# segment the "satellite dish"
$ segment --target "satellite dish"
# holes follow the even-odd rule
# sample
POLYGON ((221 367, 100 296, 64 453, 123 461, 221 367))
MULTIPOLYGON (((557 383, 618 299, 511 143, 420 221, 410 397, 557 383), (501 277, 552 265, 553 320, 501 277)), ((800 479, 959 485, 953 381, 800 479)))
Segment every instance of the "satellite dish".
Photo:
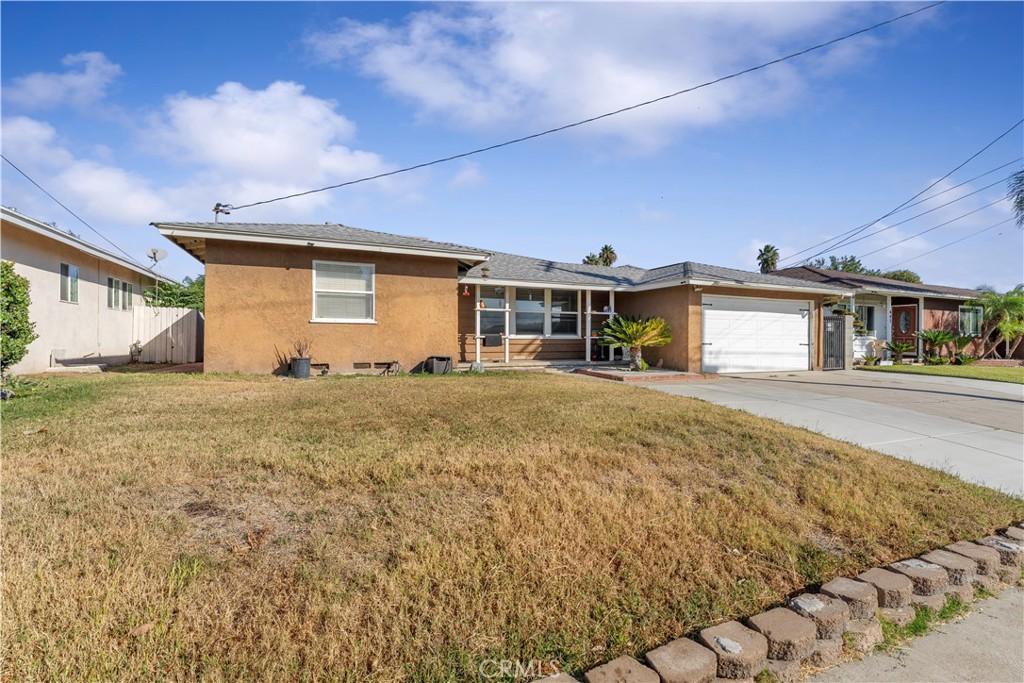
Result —
POLYGON ((157 248, 150 248, 147 252, 147 257, 153 261, 154 265, 165 258, 167 256, 167 252, 163 249, 157 248))

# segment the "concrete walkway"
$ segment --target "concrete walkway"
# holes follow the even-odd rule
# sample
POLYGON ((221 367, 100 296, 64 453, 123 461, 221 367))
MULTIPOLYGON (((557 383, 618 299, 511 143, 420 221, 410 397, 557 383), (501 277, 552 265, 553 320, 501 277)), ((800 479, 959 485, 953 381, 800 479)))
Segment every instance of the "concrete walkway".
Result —
POLYGON ((769 373, 728 376, 705 382, 661 382, 644 386, 667 393, 701 399, 801 427, 917 463, 951 472, 965 479, 1018 495, 1024 495, 1024 385, 964 379, 856 371, 769 373))
POLYGON ((809 679, 814 683, 869 682, 904 682, 909 683, 967 681, 994 683, 1018 683, 1024 680, 1024 590, 1008 588, 998 597, 976 603, 972 611, 960 621, 939 626, 935 632, 908 642, 905 648, 893 653, 877 653, 856 662, 846 663, 809 679))

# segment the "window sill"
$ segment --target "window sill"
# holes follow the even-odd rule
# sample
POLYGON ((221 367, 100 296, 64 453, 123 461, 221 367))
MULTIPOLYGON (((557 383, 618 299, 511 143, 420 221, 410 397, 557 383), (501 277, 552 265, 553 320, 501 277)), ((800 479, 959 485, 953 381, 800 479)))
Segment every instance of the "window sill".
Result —
POLYGON ((530 339, 534 340, 541 339, 580 340, 584 339, 584 337, 577 335, 514 335, 509 335, 509 339, 530 339))
POLYGON ((77 301, 72 301, 60 299, 60 303, 77 305, 80 303, 77 301))
POLYGON ((331 324, 363 324, 372 325, 377 324, 377 321, 372 319, 318 319, 314 318, 309 320, 310 323, 324 324, 322 323, 331 324))

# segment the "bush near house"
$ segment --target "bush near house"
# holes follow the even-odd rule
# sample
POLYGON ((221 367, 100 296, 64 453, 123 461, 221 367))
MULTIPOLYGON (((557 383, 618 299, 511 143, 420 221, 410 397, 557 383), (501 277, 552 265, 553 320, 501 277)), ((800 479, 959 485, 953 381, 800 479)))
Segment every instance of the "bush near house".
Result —
POLYGON ((312 680, 417 682, 481 680, 481 663, 498 660, 555 662, 576 672, 623 654, 638 655, 685 633, 778 604, 795 590, 985 533, 1024 516, 1024 502, 936 471, 727 408, 623 385, 541 373, 335 378, 290 383, 269 377, 144 373, 53 378, 4 410, 3 522, 2 624, 5 680, 312 680))
POLYGON ((13 263, 9 261, 0 261, 0 376, 6 376, 10 368, 19 362, 27 353, 29 344, 38 337, 34 330, 36 325, 29 319, 30 287, 28 280, 14 271, 13 263))

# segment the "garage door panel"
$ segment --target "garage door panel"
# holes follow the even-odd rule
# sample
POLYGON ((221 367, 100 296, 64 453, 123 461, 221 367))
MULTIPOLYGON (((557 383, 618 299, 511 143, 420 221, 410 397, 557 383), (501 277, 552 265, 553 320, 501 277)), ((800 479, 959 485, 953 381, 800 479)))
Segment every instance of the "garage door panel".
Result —
POLYGON ((725 373, 782 370, 806 370, 809 366, 809 353, 808 338, 810 318, 808 302, 791 300, 723 297, 709 295, 703 297, 702 352, 702 364, 704 371, 725 373))

